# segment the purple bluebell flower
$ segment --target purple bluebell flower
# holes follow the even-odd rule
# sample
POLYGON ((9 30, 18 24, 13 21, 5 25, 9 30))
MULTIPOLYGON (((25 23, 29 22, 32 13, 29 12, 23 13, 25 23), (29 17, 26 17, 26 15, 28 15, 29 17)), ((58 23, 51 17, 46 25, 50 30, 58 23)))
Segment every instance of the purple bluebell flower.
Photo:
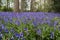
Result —
POLYGON ((2 23, 2 29, 5 29, 5 27, 2 23))
POLYGON ((7 33, 9 33, 8 29, 3 30, 7 33))
POLYGON ((41 30, 39 29, 35 32, 39 35, 41 35, 41 30))
POLYGON ((13 20, 9 20, 10 23, 13 23, 13 20))
POLYGON ((27 23, 26 19, 23 19, 22 21, 25 25, 27 23))
POLYGON ((24 30, 27 34, 28 35, 29 35, 28 28, 24 28, 24 30))
POLYGON ((15 22, 16 25, 20 25, 20 23, 17 19, 15 22))
POLYGON ((15 36, 18 38, 20 38, 20 34, 16 33, 15 32, 15 36))
POLYGON ((37 26, 37 22, 33 21, 34 28, 35 27, 37 26))
POLYGON ((23 37, 24 35, 24 33, 22 31, 20 34, 20 37, 23 37))
POLYGON ((50 38, 53 39, 54 37, 54 32, 51 32, 50 34, 50 38))
POLYGON ((4 16, 4 22, 8 22, 8 18, 5 18, 4 16))
POLYGON ((12 20, 13 19, 10 15, 9 19, 12 20))
POLYGON ((25 31, 28 31, 28 28, 24 28, 25 31))
POLYGON ((2 40, 3 34, 0 34, 0 40, 2 40))
POLYGON ((48 24, 49 26, 51 23, 51 21, 50 20, 46 20, 46 21, 48 24))
POLYGON ((58 21, 54 21, 54 27, 57 25, 58 21))

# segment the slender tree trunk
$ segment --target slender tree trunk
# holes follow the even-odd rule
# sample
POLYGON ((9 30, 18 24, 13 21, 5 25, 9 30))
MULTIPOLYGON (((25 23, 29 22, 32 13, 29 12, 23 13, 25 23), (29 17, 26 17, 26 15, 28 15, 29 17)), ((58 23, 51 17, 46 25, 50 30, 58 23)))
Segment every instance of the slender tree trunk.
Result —
POLYGON ((24 10, 24 0, 21 0, 21 12, 25 11, 24 10))
POLYGON ((26 1, 28 0, 21 0, 21 12, 27 11, 26 10, 27 5, 28 6, 26 1))
POLYGON ((1 0, 0 1, 0 8, 1 6, 1 0))
POLYGON ((14 12, 19 12, 19 0, 14 0, 14 12))
POLYGON ((1 4, 2 4, 1 0, 0 1, 0 11, 1 9, 1 4))
POLYGON ((9 5, 9 0, 7 0, 7 2, 6 7, 8 11, 9 5))
POLYGON ((31 0, 31 4, 30 11, 32 12, 36 11, 35 10, 34 4, 35 0, 31 0))
POLYGON ((46 11, 45 4, 45 0, 44 1, 44 13, 46 11))

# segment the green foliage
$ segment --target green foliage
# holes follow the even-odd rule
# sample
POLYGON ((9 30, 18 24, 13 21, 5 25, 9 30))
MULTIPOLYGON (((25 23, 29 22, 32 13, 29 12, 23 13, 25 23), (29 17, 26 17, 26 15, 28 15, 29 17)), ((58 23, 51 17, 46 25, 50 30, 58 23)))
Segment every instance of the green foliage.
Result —
POLYGON ((60 12, 60 0, 53 0, 54 2, 53 8, 55 11, 56 12, 60 12))
MULTIPOLYGON (((48 0, 44 1, 43 5, 42 3, 40 3, 40 5, 38 7, 37 11, 46 12, 51 12, 52 11, 52 7, 53 3, 52 1, 50 2, 48 0)), ((41 0, 39 1, 41 2, 41 0)), ((38 2, 38 4, 39 4, 39 3, 38 2)))
MULTIPOLYGON (((27 40, 60 40, 60 32, 59 27, 60 23, 60 19, 56 17, 57 18, 55 18, 51 20, 53 24, 55 20, 56 21, 59 21, 57 25, 55 27, 53 26, 48 26, 50 25, 43 23, 45 24, 39 24, 35 27, 32 23, 31 21, 30 21, 25 24, 22 22, 21 22, 19 26, 14 23, 7 22, 5 25, 6 27, 9 31, 9 33, 4 33, 3 40, 5 40, 5 38, 11 39, 10 38, 15 34, 12 32, 10 32, 11 28, 13 28, 15 32, 19 33, 22 32, 24 33, 24 37, 22 38, 25 38, 27 40), (40 34, 37 34, 37 31, 38 29, 42 30, 38 32, 40 34), (24 28, 27 28, 27 30, 24 30, 24 28), (52 32, 53 32, 55 33, 51 35, 52 32), (49 37, 52 36, 52 38, 49 37), (56 29, 55 30, 55 28, 56 28, 56 29)), ((14 37, 14 40, 18 40, 18 38, 14 37)), ((22 39, 21 37, 20 39, 22 39)), ((3 33, 3 32, 2 31, 2 33, 3 33)))
POLYGON ((8 12, 6 11, 10 11, 10 12, 14 10, 11 8, 7 8, 6 6, 2 6, 4 7, 1 7, 1 11, 8 12))
POLYGON ((2 0, 0 0, 0 9, 1 11, 2 4, 2 0))

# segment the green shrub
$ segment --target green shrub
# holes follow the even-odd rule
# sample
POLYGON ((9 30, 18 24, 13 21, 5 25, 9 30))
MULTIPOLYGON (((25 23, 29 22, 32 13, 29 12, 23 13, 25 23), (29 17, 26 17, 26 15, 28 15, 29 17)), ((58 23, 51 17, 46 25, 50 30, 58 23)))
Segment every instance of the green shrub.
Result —
POLYGON ((11 8, 7 8, 6 6, 2 6, 4 7, 1 7, 1 11, 5 12, 10 11, 10 12, 14 10, 11 8))

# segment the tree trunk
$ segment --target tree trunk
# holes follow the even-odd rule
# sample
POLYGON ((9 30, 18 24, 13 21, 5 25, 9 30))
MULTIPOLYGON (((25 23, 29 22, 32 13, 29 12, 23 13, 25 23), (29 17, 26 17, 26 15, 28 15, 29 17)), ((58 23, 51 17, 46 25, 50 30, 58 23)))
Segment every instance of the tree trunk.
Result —
POLYGON ((35 11, 35 7, 34 4, 35 0, 31 0, 31 4, 30 11, 33 12, 35 11))
POLYGON ((19 12, 19 0, 14 0, 14 12, 19 12))
POLYGON ((2 4, 1 0, 0 1, 0 8, 1 6, 1 2, 2 4))
POLYGON ((7 2, 6 7, 8 11, 9 5, 9 0, 7 0, 7 2))
POLYGON ((21 0, 21 12, 25 11, 24 10, 24 0, 21 0))

